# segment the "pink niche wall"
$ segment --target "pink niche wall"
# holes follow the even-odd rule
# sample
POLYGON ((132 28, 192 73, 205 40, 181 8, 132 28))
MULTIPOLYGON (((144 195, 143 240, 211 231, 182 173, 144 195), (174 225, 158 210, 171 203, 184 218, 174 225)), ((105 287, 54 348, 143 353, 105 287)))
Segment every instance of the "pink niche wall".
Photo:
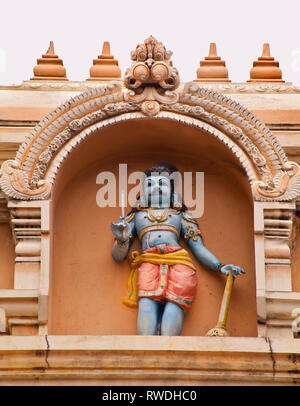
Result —
MULTIPOLYGON (((231 336, 257 336, 254 260, 253 209, 249 185, 245 173, 233 155, 223 144, 201 130, 172 121, 160 119, 129 120, 100 130, 92 135, 71 152, 60 169, 54 185, 51 208, 52 230, 51 239, 51 268, 49 314, 49 334, 137 335, 136 322, 138 310, 125 307, 121 301, 126 292, 129 269, 128 262, 116 263, 111 256, 113 237, 109 224, 120 216, 120 207, 98 208, 95 195, 101 186, 96 184, 96 176, 103 171, 111 171, 117 176, 120 163, 128 163, 128 173, 138 170, 143 171, 160 160, 167 160, 174 163, 180 171, 204 171, 204 214, 198 221, 206 245, 223 263, 232 263, 244 267, 246 274, 235 281, 228 318, 228 331, 231 336)), ((216 324, 226 280, 224 276, 207 270, 198 264, 198 290, 192 309, 187 313, 182 335, 201 336, 216 324)), ((139 241, 135 241, 133 248, 140 249, 139 241)))

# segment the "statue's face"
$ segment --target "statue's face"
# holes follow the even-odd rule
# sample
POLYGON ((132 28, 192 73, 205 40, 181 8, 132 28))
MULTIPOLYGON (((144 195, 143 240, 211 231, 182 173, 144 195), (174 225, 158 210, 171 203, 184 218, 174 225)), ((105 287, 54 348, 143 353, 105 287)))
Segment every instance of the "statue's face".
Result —
POLYGON ((171 189, 171 183, 168 177, 157 175, 159 176, 150 176, 145 178, 143 186, 144 194, 147 197, 151 207, 160 206, 166 207, 170 207, 171 189))

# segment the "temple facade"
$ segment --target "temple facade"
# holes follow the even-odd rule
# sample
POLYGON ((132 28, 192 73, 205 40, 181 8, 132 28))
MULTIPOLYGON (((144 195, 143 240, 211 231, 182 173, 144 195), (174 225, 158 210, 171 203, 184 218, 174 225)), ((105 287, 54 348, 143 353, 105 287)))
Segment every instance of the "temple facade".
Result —
MULTIPOLYGON (((81 81, 69 81, 63 61, 55 52, 53 41, 34 67, 32 77, 18 85, 0 86, 0 199, 1 204, 0 219, 0 385, 296 385, 300 383, 300 245, 299 222, 300 186, 300 87, 284 81, 284 73, 271 53, 269 44, 263 44, 262 54, 249 68, 249 81, 242 83, 234 82, 214 43, 209 45, 209 55, 201 60, 190 82, 184 84, 163 43, 150 36, 132 51, 127 70, 122 72, 110 49, 110 42, 104 42, 102 53, 91 62, 90 76, 81 81), (196 299, 186 315, 182 336, 138 336, 136 326, 137 310, 122 305, 129 273, 127 260, 118 264, 111 258, 112 235, 109 224, 121 215, 119 204, 100 208, 96 198, 100 188, 99 173, 115 174, 118 199, 120 187, 120 164, 126 164, 128 174, 144 170, 161 159, 175 163, 181 173, 204 173, 204 213, 197 220, 205 245, 225 263, 238 263, 247 273, 236 278, 232 289, 226 326, 227 336, 207 335, 220 316, 226 278, 196 264, 198 283, 196 299)), ((136 240, 133 247, 140 249, 136 240)))

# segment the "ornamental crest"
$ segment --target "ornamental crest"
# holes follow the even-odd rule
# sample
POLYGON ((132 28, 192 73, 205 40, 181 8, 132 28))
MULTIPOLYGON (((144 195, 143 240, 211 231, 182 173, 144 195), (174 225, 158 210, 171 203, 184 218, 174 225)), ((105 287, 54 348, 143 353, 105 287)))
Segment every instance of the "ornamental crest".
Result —
POLYGON ((159 103, 168 104, 173 104, 178 101, 179 95, 175 90, 179 85, 179 75, 177 69, 172 66, 171 58, 172 52, 167 50, 163 44, 158 42, 152 35, 141 44, 137 45, 136 50, 131 52, 131 58, 133 62, 130 68, 126 70, 124 81, 124 85, 130 90, 126 96, 127 100, 136 103, 142 103, 142 111, 147 115, 152 116, 157 114, 160 109, 159 103))

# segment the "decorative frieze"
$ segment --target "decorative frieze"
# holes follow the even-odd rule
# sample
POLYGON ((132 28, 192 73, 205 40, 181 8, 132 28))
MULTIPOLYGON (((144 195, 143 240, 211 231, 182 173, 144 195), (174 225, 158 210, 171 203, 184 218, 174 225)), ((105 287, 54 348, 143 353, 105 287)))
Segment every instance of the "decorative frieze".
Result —
MULTIPOLYGON (((215 83, 205 82, 201 82, 201 87, 214 90, 223 94, 300 94, 300 86, 289 83, 276 83, 264 82, 254 83, 256 82, 249 83, 245 82, 223 83, 213 82, 215 83)), ((84 92, 103 86, 103 83, 96 82, 76 81, 62 82, 64 81, 32 81, 24 81, 20 84, 15 84, 8 86, 0 86, 0 89, 7 90, 20 90, 49 91, 67 91, 84 92)), ((181 83, 180 88, 184 87, 185 83, 181 83)), ((108 83, 113 81, 107 81, 108 83)))

